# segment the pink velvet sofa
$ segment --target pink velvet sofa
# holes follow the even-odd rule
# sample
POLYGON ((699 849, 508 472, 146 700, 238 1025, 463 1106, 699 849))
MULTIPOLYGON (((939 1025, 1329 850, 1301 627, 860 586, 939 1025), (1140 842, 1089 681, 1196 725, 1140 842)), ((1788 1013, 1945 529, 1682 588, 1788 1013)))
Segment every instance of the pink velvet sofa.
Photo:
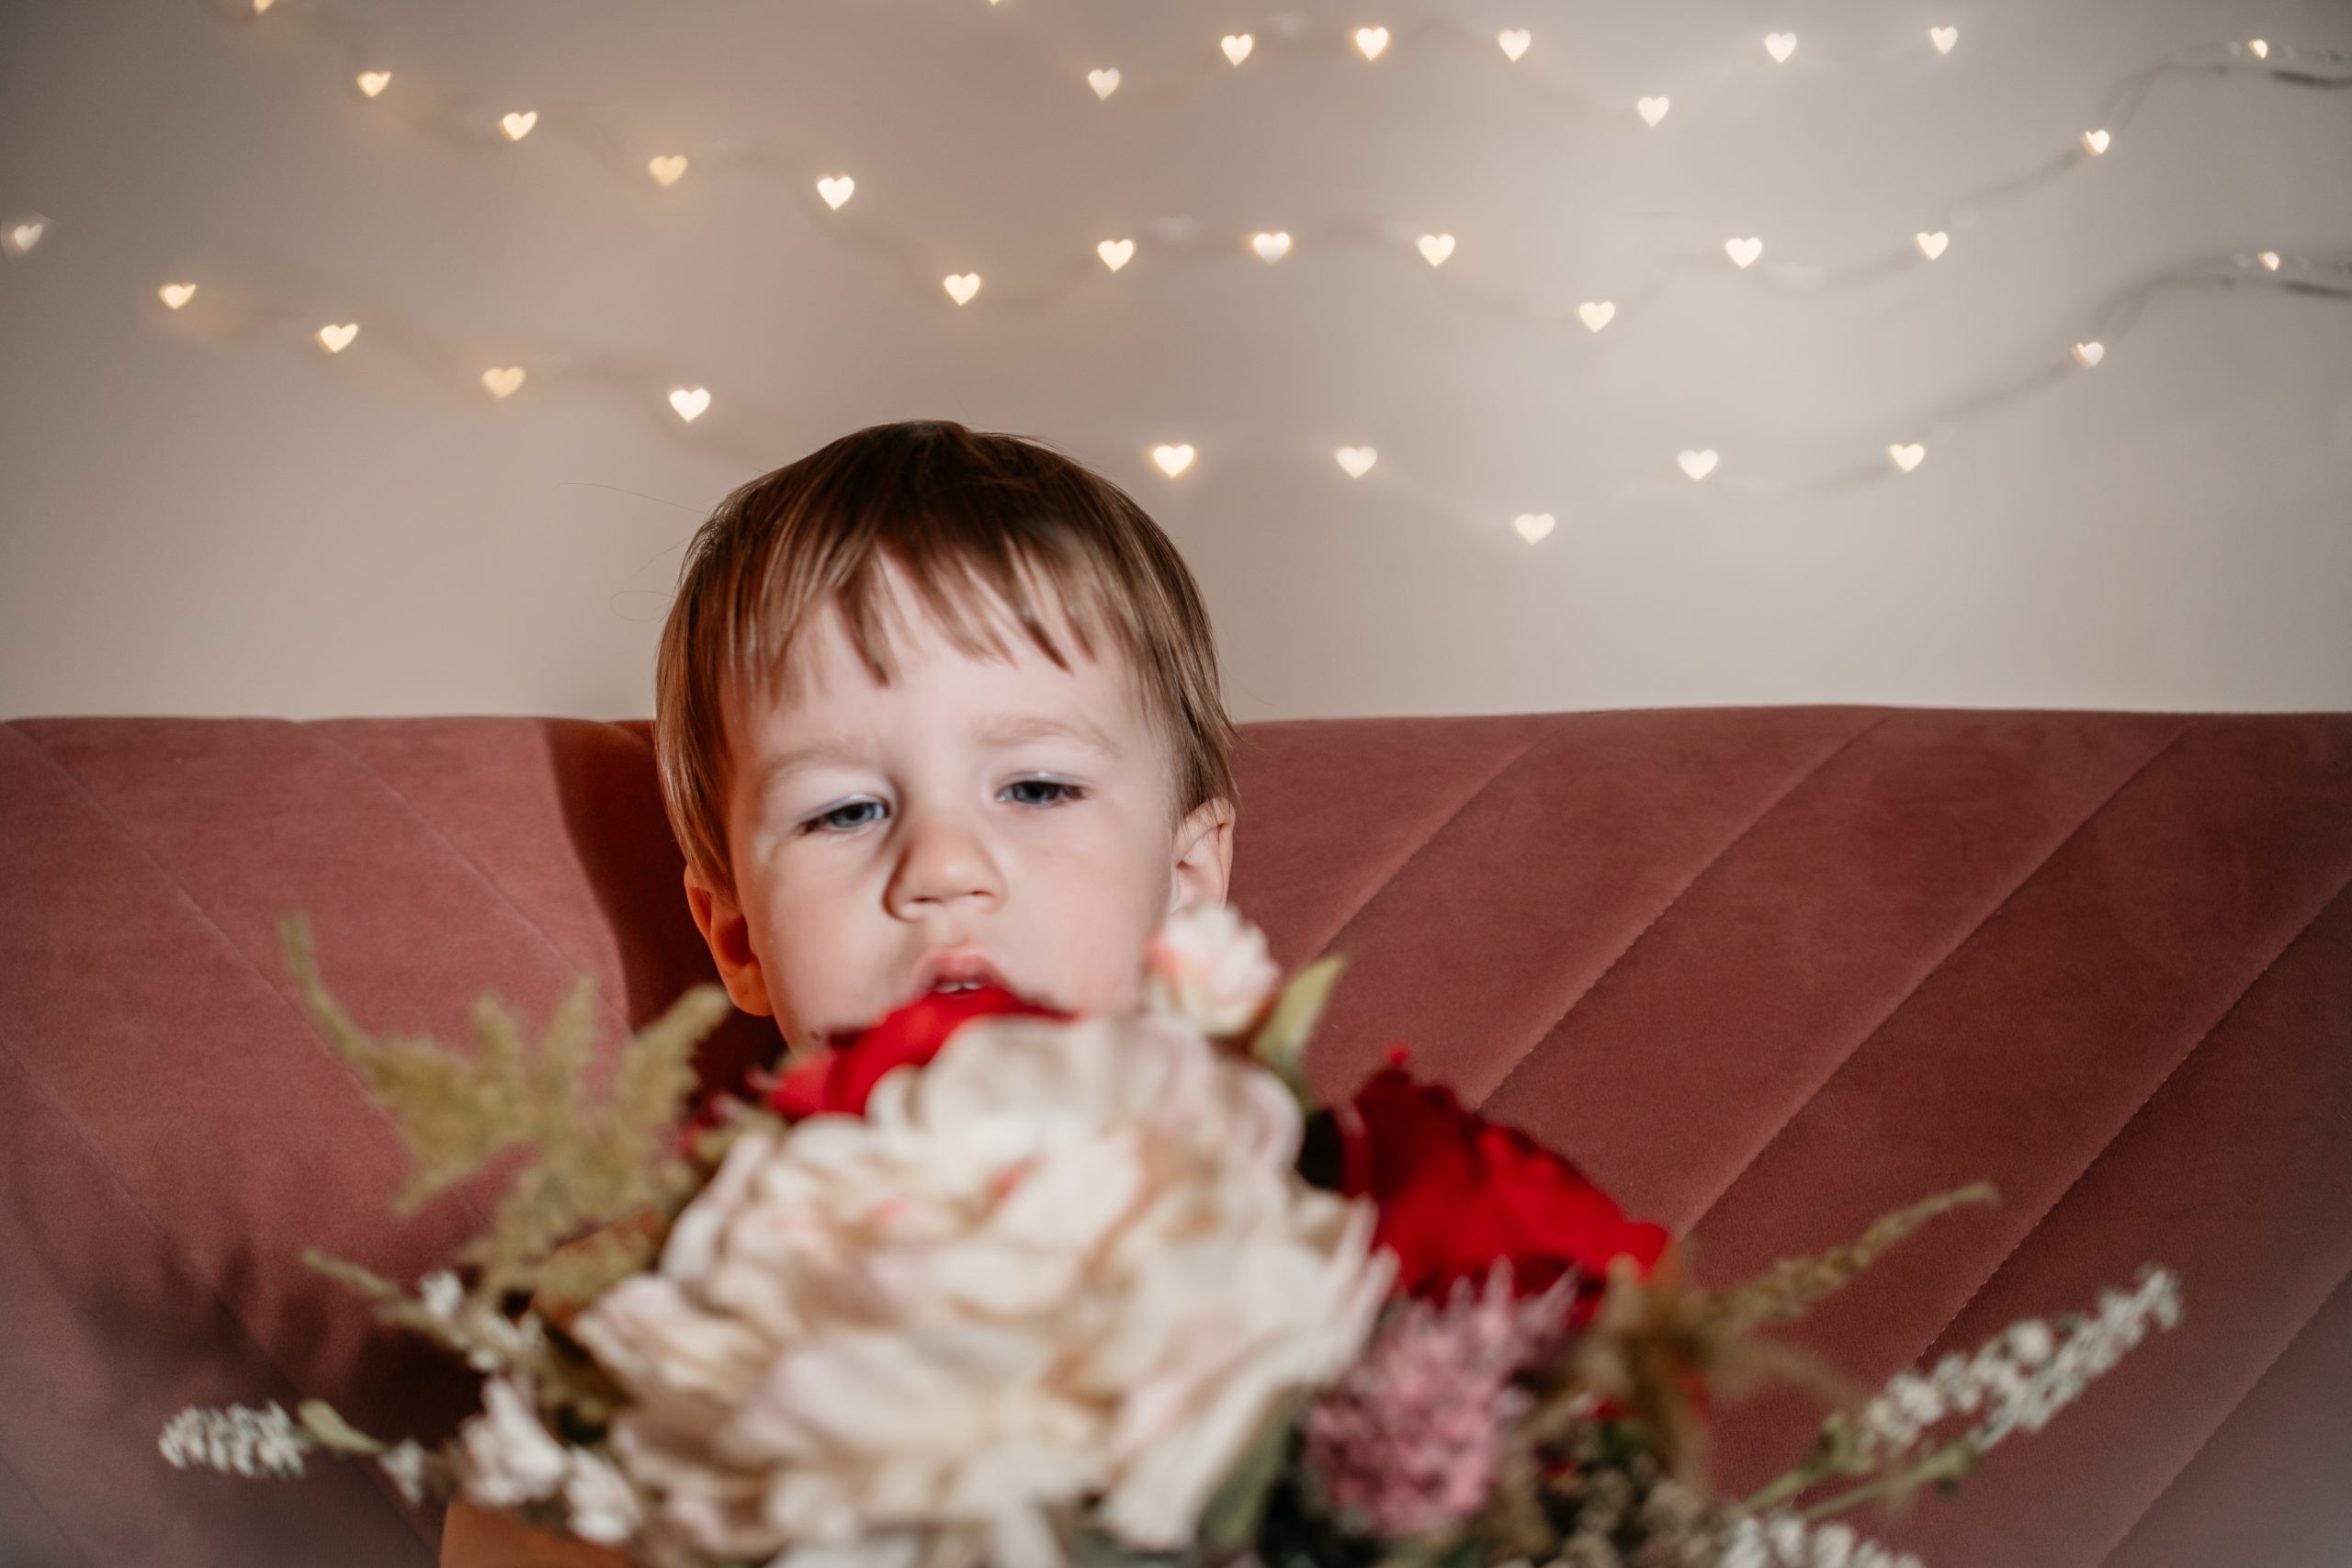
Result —
MULTIPOLYGON (((1245 727, 1234 899, 1291 966, 1330 948, 1351 955, 1312 1067, 1335 1090, 1402 1042, 1425 1069, 1567 1150, 1637 1213, 1694 1235, 1701 1279, 1720 1281, 1851 1236, 1882 1211, 1984 1177, 2004 1201, 1945 1218, 1821 1308, 1793 1337, 1870 1378, 1979 1342, 2016 1318, 2082 1307, 2153 1259, 2183 1275, 2185 1321, 2144 1344, 2041 1434, 1996 1449, 1961 1494, 1861 1528, 1941 1567, 2341 1563, 2352 1534, 2352 715, 2217 716, 1802 706, 1267 723, 1245 727)), ((406 1280, 438 1264, 478 1221, 490 1184, 395 1218, 403 1151, 298 1009, 277 941, 280 915, 306 911, 327 983, 365 1028, 465 1040, 470 999, 493 988, 537 1030, 573 974, 596 976, 611 1044, 710 971, 683 903, 643 724, 495 717, 331 721, 40 718, 0 728, 0 1560, 15 1564, 429 1564, 440 1524, 348 1466, 269 1484, 168 1468, 154 1436, 182 1405, 324 1397, 375 1431, 440 1436, 471 1404, 471 1382, 297 1261, 311 1245, 406 1280)), ((1770 1394, 1724 1412, 1716 1474, 1733 1488, 1756 1485, 1805 1444, 1813 1416, 1793 1395, 1770 1394)), ((715 1082, 772 1046, 763 1021, 737 1018, 708 1046, 715 1082)))

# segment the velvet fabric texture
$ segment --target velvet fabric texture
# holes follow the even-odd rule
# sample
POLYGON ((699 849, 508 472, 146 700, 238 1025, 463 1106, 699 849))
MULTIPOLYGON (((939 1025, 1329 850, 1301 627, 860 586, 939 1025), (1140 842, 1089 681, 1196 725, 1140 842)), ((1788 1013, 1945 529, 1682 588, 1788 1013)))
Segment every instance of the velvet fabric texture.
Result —
MULTIPOLYGON (((1285 970, 1333 948, 1351 956, 1309 1065, 1327 1094, 1348 1090, 1403 1043, 1419 1071, 1560 1148, 1637 1216, 1691 1235, 1699 1280, 1719 1283, 1852 1236, 1883 1211, 1984 1177, 2004 1201, 1940 1219, 1790 1332, 1867 1379, 1974 1346, 2016 1318, 2084 1307, 2151 1259, 2180 1271, 2185 1312, 2041 1432, 1998 1448, 1958 1495, 1853 1524, 1940 1567, 2140 1568, 2336 1562, 2352 1534, 2352 716, 2014 712, 1829 705, 1294 721, 1243 726, 1233 903, 1265 929, 1285 970)), ((277 1483, 169 1468, 154 1439, 179 1407, 324 1396, 368 1430, 438 1438, 474 1404, 473 1381, 299 1262, 311 1245, 407 1281, 444 1261, 497 1190, 498 1171, 404 1219, 390 1208, 407 1168, 397 1136, 300 1012, 277 940, 280 915, 305 910, 328 987, 365 1029, 466 1041, 472 998, 494 989, 536 1033, 573 974, 597 976, 609 1049, 712 970, 685 908, 644 723, 481 717, 315 721, 65 717, 0 725, 0 1561, 14 1564, 432 1563, 440 1520, 347 1464, 277 1483)), ((1758 1485, 1805 1446, 1814 1412, 1782 1393, 1720 1410, 1715 1474, 1735 1494, 1758 1485)), ((739 1015, 704 1052, 714 1084, 774 1054, 772 1025, 739 1015)))

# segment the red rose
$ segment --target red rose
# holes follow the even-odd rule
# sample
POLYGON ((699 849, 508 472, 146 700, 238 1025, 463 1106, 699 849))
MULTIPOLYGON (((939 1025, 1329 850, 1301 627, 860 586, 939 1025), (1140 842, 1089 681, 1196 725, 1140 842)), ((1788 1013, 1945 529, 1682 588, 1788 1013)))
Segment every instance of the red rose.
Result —
POLYGON ((1464 1108, 1449 1087, 1417 1082, 1403 1069, 1401 1049, 1336 1114, 1341 1146, 1341 1190, 1350 1196, 1371 1196, 1379 1207, 1375 1241, 1397 1255, 1397 1289, 1419 1297, 1442 1299, 1457 1280, 1483 1281, 1498 1258, 1510 1259, 1515 1295, 1534 1295, 1553 1286, 1571 1267, 1583 1270, 1576 1317, 1581 1323, 1596 1309, 1610 1259, 1629 1255, 1645 1278, 1669 1240, 1663 1226, 1626 1221, 1618 1205, 1570 1163, 1516 1129, 1490 1122, 1464 1108))
POLYGON ((836 1040, 832 1049, 795 1064, 779 1077, 767 1100, 770 1108, 791 1120, 821 1113, 863 1115, 873 1087, 888 1072, 901 1066, 927 1064, 942 1049, 956 1028, 971 1018, 995 1014, 1016 1014, 1067 1019, 1072 1015, 1027 1000, 1001 986, 984 986, 965 991, 930 994, 901 1007, 867 1029, 836 1040))

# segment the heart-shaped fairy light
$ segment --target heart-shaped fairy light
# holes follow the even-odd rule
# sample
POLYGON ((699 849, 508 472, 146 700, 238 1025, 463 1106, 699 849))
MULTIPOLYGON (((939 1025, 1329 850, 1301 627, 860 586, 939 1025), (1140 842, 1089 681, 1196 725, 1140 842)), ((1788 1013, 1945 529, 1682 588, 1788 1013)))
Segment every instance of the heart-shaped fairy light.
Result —
POLYGON ((1088 74, 1088 82, 1100 99, 1106 99, 1118 89, 1121 80, 1121 73, 1115 68, 1091 70, 1088 74))
POLYGON ((167 308, 175 310, 183 307, 197 290, 197 285, 192 283, 169 283, 159 288, 159 296, 167 308))
POLYGON ((1784 63, 1795 51, 1797 45, 1797 36, 1791 32, 1773 32, 1766 35, 1765 45, 1768 52, 1775 62, 1784 63))
POLYGON ((837 176, 822 177, 816 182, 820 196, 831 209, 837 210, 851 197, 854 189, 854 180, 845 174, 837 176))
POLYGON ((1377 459, 1376 449, 1367 446, 1342 446, 1337 449, 1334 456, 1339 466, 1353 479, 1360 479, 1373 468, 1377 459))
POLYGON ((2096 367, 2104 357, 2104 347, 2102 342, 2095 341, 2073 344, 2072 352, 2076 360, 2086 367, 2096 367))
POLYGON ((950 275, 942 281, 946 291, 958 306, 966 304, 977 294, 981 286, 980 276, 976 272, 956 275, 950 275))
POLYGON ((2270 49, 2267 40, 2257 38, 2248 41, 2247 48, 2257 59, 2266 59, 2270 49))
POLYGON ((1939 258, 1948 247, 1949 236, 1944 231, 1917 232, 1914 241, 1924 256, 1930 260, 1939 258))
POLYGON ((21 255, 29 252, 40 243, 47 229, 48 221, 44 217, 31 216, 21 220, 11 225, 0 238, 6 241, 6 248, 10 254, 21 255))
POLYGON ((1498 33, 1498 43, 1509 61, 1515 63, 1524 55, 1532 41, 1532 32, 1523 28, 1506 28, 1498 33))
POLYGON ((1189 444, 1176 445, 1161 445, 1155 447, 1152 454, 1153 459, 1165 474, 1172 478, 1182 473, 1193 463, 1195 455, 1194 448, 1189 444))
POLYGON ((367 71, 359 73, 356 79, 357 85, 364 95, 371 98, 379 95, 389 85, 392 74, 387 71, 367 71))
POLYGON ((1681 469, 1693 480, 1702 479, 1714 470, 1718 463, 1718 455, 1714 449, 1692 450, 1685 449, 1678 455, 1677 461, 1681 469))
POLYGON ((1135 243, 1131 238, 1114 241, 1103 241, 1097 245, 1097 253, 1105 266, 1114 273, 1121 269, 1131 258, 1135 250, 1135 243))
POLYGON ((1905 444, 1892 444, 1887 448, 1888 455, 1896 467, 1906 473, 1916 468, 1926 456, 1924 446, 1917 443, 1905 444))
POLYGON ((1589 330, 1597 333, 1613 319, 1616 309, 1612 301, 1584 301, 1577 307, 1577 314, 1589 330))
POLYGON ((1225 35, 1220 41, 1220 48, 1232 65, 1238 66, 1249 57, 1254 47, 1254 36, 1245 33, 1235 35, 1225 35))
POLYGON ((2092 155, 2103 154, 2109 148, 2111 139, 2109 131, 2102 128, 2083 132, 2082 141, 2092 155))
POLYGON ((1670 107, 1670 100, 1664 95, 1640 97, 1636 104, 1637 112, 1646 124, 1654 128, 1667 116, 1670 107))
POLYGON ((2278 253, 2272 251, 2264 251, 2257 254, 2257 258, 2266 269, 2274 272, 2279 269, 2281 259, 2278 253))
POLYGON ((316 333, 317 340, 331 353, 341 353, 356 337, 359 326, 355 322, 323 325, 316 333))
POLYGON ((510 141, 518 142, 527 135, 535 126, 537 118, 537 111, 508 112, 500 120, 501 127, 510 141))
POLYGON ((1354 42, 1366 60, 1375 60, 1385 50, 1389 40, 1389 32, 1385 27, 1368 27, 1356 29, 1352 35, 1354 42))
POLYGON ((658 184, 665 187, 672 186, 685 174, 689 160, 681 153, 657 156, 650 160, 648 165, 649 172, 658 184))
POLYGON ((526 377, 526 371, 521 367, 493 367, 484 371, 481 378, 483 386, 496 399, 503 400, 508 397, 523 384, 526 377))
POLYGON ((266 13, 273 6, 276 0, 252 0, 252 13, 257 17, 266 13))
POLYGON ((1442 265, 1452 254, 1455 245, 1454 237, 1450 234, 1423 234, 1418 239, 1417 247, 1427 262, 1433 267, 1442 265))
POLYGON ((1744 269, 1751 265, 1760 254, 1761 242, 1759 237, 1749 236, 1734 238, 1725 242, 1724 250, 1735 265, 1744 269))
POLYGON ((671 389, 667 400, 681 420, 690 423, 707 409, 711 400, 711 395, 706 387, 686 388, 681 387, 671 389))
POLYGON ((1291 236, 1285 231, 1257 233, 1250 241, 1251 247, 1261 258, 1270 264, 1279 261, 1291 248, 1291 236))
POLYGON ((1930 27, 1929 35, 1931 43, 1939 54, 1949 54, 1957 42, 1958 28, 1949 26, 1930 27))
POLYGON ((1513 526, 1522 538, 1531 544, 1538 542, 1551 532, 1555 525, 1555 517, 1549 513, 1535 514, 1521 514, 1514 519, 1513 526))

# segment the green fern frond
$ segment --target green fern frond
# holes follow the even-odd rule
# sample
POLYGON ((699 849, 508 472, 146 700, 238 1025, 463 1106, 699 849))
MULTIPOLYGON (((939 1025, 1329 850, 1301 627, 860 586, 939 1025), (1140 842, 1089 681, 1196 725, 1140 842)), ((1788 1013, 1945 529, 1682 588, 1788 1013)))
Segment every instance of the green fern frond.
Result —
MULTIPOLYGON (((521 1145, 532 1151, 502 1197, 488 1229, 467 1243, 458 1256, 482 1271, 469 1298, 495 1304, 510 1292, 534 1290, 549 1255, 569 1239, 651 1209, 667 1220, 698 1185, 693 1166, 673 1150, 673 1138, 695 1082, 692 1057, 698 1043, 731 1009, 723 988, 708 983, 693 987, 623 1048, 608 1098, 592 1099, 589 1081, 597 1035, 594 980, 583 973, 569 987, 535 1048, 494 995, 481 995, 471 1009, 476 1048, 469 1055, 424 1037, 376 1041, 356 1025, 329 994, 318 973, 305 918, 299 911, 279 921, 281 942, 304 1006, 327 1044, 356 1069, 371 1098, 390 1111, 416 1168, 394 1207, 405 1215, 521 1145)), ((379 1303, 379 1315, 413 1323, 424 1311, 396 1287, 352 1265, 327 1258, 325 1270, 379 1303)))

